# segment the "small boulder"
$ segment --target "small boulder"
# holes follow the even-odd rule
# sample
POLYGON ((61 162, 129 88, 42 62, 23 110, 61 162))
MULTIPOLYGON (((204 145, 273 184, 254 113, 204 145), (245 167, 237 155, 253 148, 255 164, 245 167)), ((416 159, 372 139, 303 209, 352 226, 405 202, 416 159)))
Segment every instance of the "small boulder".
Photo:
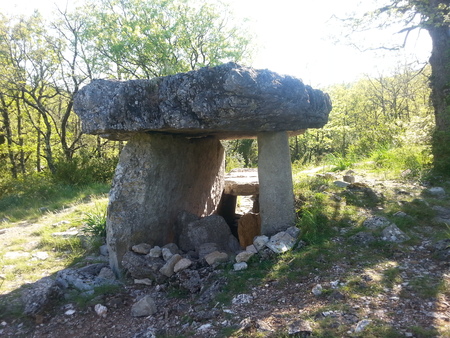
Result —
POLYGON ((356 179, 355 180, 355 176, 348 174, 349 175, 344 175, 343 177, 343 181, 349 183, 355 183, 356 179))
POLYGON ((163 267, 159 270, 161 274, 165 275, 163 276, 171 277, 174 273, 174 269, 175 265, 183 258, 178 254, 174 254, 176 255, 172 255, 163 267))
POLYGON ((131 315, 134 317, 140 317, 149 316, 154 314, 157 312, 157 308, 155 303, 152 297, 148 295, 147 295, 134 304, 131 309, 131 315))
POLYGON ((107 307, 101 304, 96 304, 94 308, 94 310, 99 317, 101 317, 105 318, 107 315, 107 307))
POLYGON ((171 251, 170 249, 166 248, 162 248, 161 253, 162 251, 162 257, 166 262, 174 255, 171 251))
POLYGON ((254 253, 246 251, 244 251, 240 253, 235 258, 237 263, 243 262, 247 262, 253 255, 254 257, 254 253))
POLYGON ((146 255, 150 252, 151 248, 152 248, 150 244, 145 243, 142 243, 132 246, 132 251, 136 253, 146 255))
POLYGON ((362 245, 366 245, 375 241, 376 240, 374 236, 370 233, 368 232, 362 231, 350 237, 350 241, 351 240, 357 244, 362 245))
POLYGON ((446 194, 445 189, 441 187, 434 187, 427 189, 425 192, 429 195, 433 197, 440 198, 444 198, 446 194))
POLYGON ((28 289, 22 294, 22 301, 24 305, 24 315, 34 316, 39 314, 44 311, 47 305, 49 305, 52 300, 56 300, 60 296, 62 295, 62 291, 60 287, 56 281, 49 277, 44 277, 36 282, 28 289))
POLYGON ((222 263, 227 262, 229 258, 227 253, 223 252, 216 251, 209 254, 205 257, 206 262, 211 266, 216 264, 218 263, 222 263))
POLYGON ((232 304, 248 304, 252 302, 253 302, 253 298, 251 295, 247 294, 239 294, 232 298, 232 304))
POLYGON ((129 251, 123 256, 122 263, 123 267, 127 270, 134 279, 143 279, 147 278, 158 281, 161 279, 159 272, 160 269, 164 266, 165 262, 160 258, 145 256, 129 251))
POLYGON ((284 231, 294 238, 298 238, 301 232, 301 231, 298 227, 294 226, 291 226, 284 231))
POLYGON ((152 257, 156 258, 161 257, 162 253, 162 251, 161 247, 157 246, 154 247, 150 250, 148 255, 151 257, 152 257))
POLYGON ((276 253, 282 253, 292 249, 295 244, 295 238, 283 231, 278 233, 271 237, 268 243, 266 244, 268 248, 269 248, 276 253))
POLYGON ((263 235, 262 236, 258 236, 254 238, 253 243, 257 251, 261 251, 266 245, 268 243, 269 239, 267 236, 263 235))
POLYGON ((248 268, 248 264, 245 262, 237 262, 239 263, 235 263, 233 266, 234 271, 238 271, 245 270, 248 268))
POLYGON ((180 253, 179 250, 178 246, 174 243, 169 243, 165 245, 164 244, 163 249, 165 248, 169 250, 172 254, 176 254, 180 253))
POLYGON ((411 238, 398 228, 395 224, 391 224, 382 231, 382 239, 386 241, 392 242, 399 243, 406 241, 410 239, 411 238))
POLYGON ((321 284, 318 284, 313 287, 312 292, 315 296, 318 296, 322 294, 323 288, 321 284))
POLYGON ((391 223, 387 218, 380 216, 374 216, 367 218, 363 223, 362 225, 367 228, 373 230, 386 227, 390 225, 391 225, 391 223))
POLYGON ((191 266, 192 265, 192 261, 186 258, 182 258, 175 264, 174 268, 174 272, 177 273, 182 270, 184 270, 191 266))
POLYGON ((229 236, 231 232, 230 228, 224 219, 224 218, 218 215, 211 215, 190 223, 181 230, 179 241, 180 248, 186 252, 194 250, 204 243, 216 243, 221 250, 228 250, 228 244, 229 236))

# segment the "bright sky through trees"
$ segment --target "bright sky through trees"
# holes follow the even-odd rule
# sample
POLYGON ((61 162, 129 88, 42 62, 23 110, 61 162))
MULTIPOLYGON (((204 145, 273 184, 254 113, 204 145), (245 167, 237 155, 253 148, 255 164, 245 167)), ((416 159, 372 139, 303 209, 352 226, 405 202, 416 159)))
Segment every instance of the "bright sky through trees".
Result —
MULTIPOLYGON (((231 4, 237 19, 249 18, 248 26, 256 37, 259 48, 255 55, 252 66, 256 68, 266 68, 284 74, 296 76, 315 87, 320 87, 332 84, 353 81, 365 74, 376 75, 380 73, 386 74, 400 62, 418 63, 417 67, 428 60, 431 49, 431 43, 427 32, 423 31, 419 34, 412 34, 409 38, 406 51, 400 53, 381 51, 383 50, 362 52, 337 40, 341 38, 338 22, 333 17, 346 18, 352 11, 364 9, 360 3, 369 4, 373 1, 347 0, 340 1, 332 0, 313 1, 293 0, 263 1, 259 0, 224 0, 231 4)), ((47 17, 56 7, 65 8, 67 3, 72 7, 75 1, 59 0, 17 0, 13 1, 1 1, 0 11, 15 14, 30 14, 36 8, 47 17)), ((392 31, 383 33, 372 31, 363 36, 359 35, 358 39, 370 40, 372 46, 379 46, 394 38, 403 41, 403 37, 392 31)))

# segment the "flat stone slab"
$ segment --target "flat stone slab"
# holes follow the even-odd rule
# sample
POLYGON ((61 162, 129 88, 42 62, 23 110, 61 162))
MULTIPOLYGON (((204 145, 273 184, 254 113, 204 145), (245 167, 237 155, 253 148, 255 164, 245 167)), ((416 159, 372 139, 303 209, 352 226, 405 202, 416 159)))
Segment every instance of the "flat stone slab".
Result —
POLYGON ((277 74, 268 70, 257 70, 232 63, 228 63, 215 67, 206 67, 195 71, 147 80, 116 81, 110 80, 94 80, 78 92, 74 100, 74 109, 81 119, 83 131, 88 134, 96 134, 112 140, 128 140, 134 133, 147 132, 157 132, 181 134, 191 137, 215 136, 222 139, 230 139, 256 137, 259 132, 288 131, 299 131, 309 128, 320 128, 326 124, 331 107, 331 102, 328 95, 305 84, 297 78, 277 74))
POLYGON ((237 196, 250 196, 259 194, 259 190, 258 169, 234 169, 224 176, 224 193, 227 194, 237 196))

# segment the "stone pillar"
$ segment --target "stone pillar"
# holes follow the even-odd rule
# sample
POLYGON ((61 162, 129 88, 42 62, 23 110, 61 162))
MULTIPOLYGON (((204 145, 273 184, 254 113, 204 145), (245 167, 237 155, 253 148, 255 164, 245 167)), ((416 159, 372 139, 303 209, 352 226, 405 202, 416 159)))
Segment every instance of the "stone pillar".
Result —
POLYGON ((261 234, 269 236, 284 230, 295 224, 295 217, 293 187, 289 142, 287 132, 265 132, 258 134, 258 164, 259 186, 259 201, 261 221, 261 234))
POLYGON ((219 140, 215 138, 188 139, 184 137, 164 134, 138 134, 130 140, 122 151, 110 192, 107 222, 107 241, 110 257, 110 264, 115 273, 120 275, 122 257, 131 246, 144 242, 153 245, 163 245, 177 240, 176 220, 181 211, 186 211, 200 217, 209 215, 215 211, 220 200, 224 185, 224 150, 219 140))

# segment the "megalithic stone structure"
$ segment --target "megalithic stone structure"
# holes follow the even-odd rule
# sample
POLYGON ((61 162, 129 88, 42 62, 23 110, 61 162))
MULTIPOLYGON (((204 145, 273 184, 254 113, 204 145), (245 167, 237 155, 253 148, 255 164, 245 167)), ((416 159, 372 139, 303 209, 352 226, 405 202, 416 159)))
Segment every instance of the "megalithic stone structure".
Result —
POLYGON ((127 144, 121 153, 110 194, 107 223, 107 241, 110 252, 110 263, 116 274, 120 272, 122 255, 133 245, 144 241, 156 246, 178 241, 177 217, 184 210, 199 216, 208 215, 216 211, 223 188, 224 152, 219 140, 257 137, 259 145, 260 210, 263 234, 270 235, 293 225, 295 220, 288 138, 288 133, 299 133, 308 128, 320 128, 326 124, 331 107, 329 96, 304 84, 299 79, 289 76, 283 76, 268 70, 257 70, 232 63, 149 80, 116 81, 108 80, 96 80, 81 89, 75 97, 74 110, 82 120, 83 132, 114 140, 128 140, 127 144))

